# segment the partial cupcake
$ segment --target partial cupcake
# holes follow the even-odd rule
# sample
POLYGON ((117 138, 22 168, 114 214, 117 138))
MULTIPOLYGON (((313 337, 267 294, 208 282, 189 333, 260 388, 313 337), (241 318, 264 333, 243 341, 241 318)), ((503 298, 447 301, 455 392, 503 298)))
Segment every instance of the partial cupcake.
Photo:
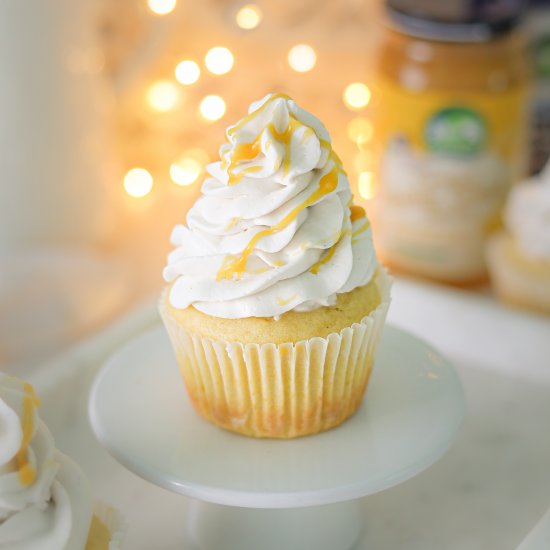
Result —
POLYGON ((89 485, 83 473, 71 459, 56 450, 51 433, 37 415, 38 399, 31 385, 19 380, 0 373, 0 550, 120 550, 121 524, 118 517, 109 525, 111 517, 100 510, 102 517, 94 513, 89 485))
POLYGON ((506 231, 500 232, 491 239, 488 248, 488 264, 493 285, 498 297, 503 301, 512 305, 543 313, 550 314, 550 161, 540 175, 514 187, 510 195, 505 212, 506 231))
POLYGON ((362 209, 353 205, 349 182, 323 123, 284 94, 272 94, 251 105, 248 115, 227 130, 228 142, 220 147, 221 161, 208 165, 209 176, 203 184, 202 195, 187 214, 187 224, 175 226, 171 239, 175 249, 170 255, 163 275, 169 284, 160 300, 160 311, 175 350, 188 393, 197 412, 219 426, 251 436, 287 438, 316 433, 336 426, 352 415, 361 403, 373 366, 374 354, 389 306, 390 279, 378 262, 373 248, 370 224, 362 209))

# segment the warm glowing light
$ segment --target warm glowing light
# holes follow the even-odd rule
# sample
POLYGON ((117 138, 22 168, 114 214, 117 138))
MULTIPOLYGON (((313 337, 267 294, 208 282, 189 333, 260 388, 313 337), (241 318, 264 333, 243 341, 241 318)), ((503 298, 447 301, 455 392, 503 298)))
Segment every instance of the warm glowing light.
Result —
POLYGON ((146 94, 149 105, 157 111, 166 112, 171 110, 180 102, 180 91, 175 83, 171 81, 166 81, 164 80, 155 82, 149 87, 146 94))
POLYGON ((200 103, 199 108, 201 114, 206 120, 210 121, 214 121, 218 120, 224 116, 226 109, 226 105, 224 100, 220 96, 216 95, 208 95, 202 99, 200 103))
POLYGON ((306 44, 298 44, 291 48, 288 54, 288 63, 292 69, 298 72, 307 72, 313 69, 316 64, 317 58, 315 50, 310 46, 306 44))
POLYGON ((214 47, 208 51, 205 57, 205 63, 208 70, 212 73, 218 75, 222 75, 227 73, 233 68, 234 58, 230 50, 224 47, 214 47))
POLYGON ((361 117, 356 117, 349 122, 347 126, 347 134, 350 140, 360 145, 371 141, 373 134, 373 127, 372 123, 369 119, 361 117))
POLYGON ((371 93, 366 84, 360 82, 356 82, 348 85, 344 91, 343 96, 343 100, 347 107, 353 110, 360 110, 367 106, 371 97, 371 93))
POLYGON ((202 173, 203 167, 201 163, 193 158, 185 156, 179 159, 170 166, 170 174, 172 181, 178 185, 185 186, 190 185, 196 182, 202 173))
POLYGON ((243 29, 248 30, 256 28, 260 24, 263 15, 261 10, 258 5, 252 4, 248 4, 239 9, 236 15, 236 22, 239 27, 243 29))
POLYGON ((131 196, 137 198, 147 196, 153 187, 153 179, 150 173, 146 170, 142 168, 133 168, 126 173, 123 183, 125 191, 131 196))
POLYGON ((198 65, 195 61, 189 60, 182 60, 176 67, 175 72, 175 76, 178 81, 182 84, 186 85, 190 85, 194 83, 199 79, 201 71, 198 65))
POLYGON ((210 162, 209 156, 206 150, 199 148, 193 148, 185 151, 184 156, 191 158, 195 160, 204 166, 210 162))
POLYGON ((364 171, 359 174, 358 186, 359 194, 364 198, 368 200, 372 199, 374 196, 374 191, 373 176, 372 172, 364 171))
POLYGON ((148 0, 148 6, 151 11, 158 15, 165 15, 171 13, 174 9, 178 0, 148 0))
POLYGON ((373 163, 372 152, 368 150, 364 150, 357 153, 354 160, 354 168, 358 173, 367 171, 371 171, 373 168, 373 163))

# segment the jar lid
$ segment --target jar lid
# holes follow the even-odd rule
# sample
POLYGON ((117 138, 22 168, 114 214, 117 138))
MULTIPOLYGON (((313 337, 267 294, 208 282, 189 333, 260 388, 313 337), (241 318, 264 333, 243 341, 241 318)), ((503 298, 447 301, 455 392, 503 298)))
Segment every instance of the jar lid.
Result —
POLYGON ((541 7, 546 9, 550 9, 550 0, 530 0, 529 5, 530 8, 537 8, 541 7))
POLYGON ((484 42, 503 34, 508 33, 516 27, 525 11, 527 5, 526 0, 447 0, 443 2, 439 0, 386 0, 386 10, 388 17, 388 24, 396 30, 416 37, 434 40, 452 42, 484 42))

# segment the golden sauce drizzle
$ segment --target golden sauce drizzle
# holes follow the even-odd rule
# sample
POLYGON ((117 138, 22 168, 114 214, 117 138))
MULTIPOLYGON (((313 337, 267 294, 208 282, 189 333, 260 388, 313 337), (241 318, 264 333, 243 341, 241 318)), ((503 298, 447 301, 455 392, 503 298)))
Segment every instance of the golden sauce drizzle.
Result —
POLYGON ((350 207, 350 221, 353 222, 357 220, 366 216, 365 210, 362 207, 354 205, 350 207))
POLYGON ((253 274, 261 274, 266 272, 270 269, 268 267, 264 266, 256 269, 254 269, 248 270, 248 273, 253 274))
POLYGON ((355 237, 356 236, 367 230, 370 226, 370 225, 369 221, 366 221, 366 223, 359 227, 357 230, 353 231, 352 235, 355 237))
POLYGON ((367 219, 366 223, 365 223, 352 233, 352 244, 354 244, 359 241, 356 237, 360 234, 366 231, 370 226, 370 223, 367 219))
MULTIPOLYGON (((261 139, 262 130, 252 143, 235 144, 233 149, 229 155, 229 161, 222 161, 222 170, 227 168, 229 177, 228 185, 233 185, 242 179, 245 174, 261 169, 256 166, 246 168, 237 174, 234 171, 238 163, 244 161, 253 159, 258 155, 261 150, 261 139)), ((292 134, 293 126, 304 126, 291 116, 290 118, 289 125, 282 133, 277 132, 272 122, 266 127, 271 131, 278 141, 282 141, 285 145, 285 152, 283 168, 286 173, 290 166, 290 141, 292 134)), ((274 94, 258 109, 247 115, 233 126, 228 129, 227 133, 230 138, 239 130, 267 108, 270 103, 278 99, 291 100, 289 96, 283 93, 274 94)), ((339 157, 333 150, 329 141, 319 138, 321 147, 330 152, 331 156, 341 170, 342 168, 342 163, 339 157)), ((308 132, 306 131, 301 139, 305 140, 308 132)), ((307 130, 313 132, 308 126, 307 130)))
POLYGON ((234 173, 240 163, 252 160, 258 156, 261 152, 261 137, 264 131, 270 131, 276 141, 282 143, 285 149, 283 156, 283 171, 286 175, 291 165, 291 157, 290 153, 292 136, 298 127, 303 126, 300 122, 290 116, 288 125, 282 132, 278 132, 273 122, 269 123, 260 133, 252 143, 235 144, 230 154, 227 170, 229 176, 228 185, 233 185, 237 183, 247 174, 261 170, 261 166, 251 166, 243 169, 238 173, 234 173))
POLYGON ((253 143, 238 143, 234 145, 230 155, 231 160, 230 167, 235 163, 254 159, 261 151, 261 143, 260 136, 258 136, 253 143))
POLYGON ((229 222, 225 228, 225 231, 228 231, 232 229, 238 224, 241 219, 240 217, 236 216, 237 217, 232 217, 229 222))
POLYGON ((276 304, 282 307, 286 306, 289 303, 296 298, 296 294, 293 294, 293 295, 286 299, 281 298, 277 298, 276 302, 278 303, 276 304))
MULTIPOLYGON (((318 189, 311 194, 304 202, 295 208, 277 224, 270 228, 259 232, 250 240, 240 255, 227 255, 217 275, 217 280, 226 279, 231 280, 234 276, 239 277, 245 272, 248 259, 257 244, 262 238, 280 231, 290 224, 304 209, 315 203, 324 196, 335 190, 338 184, 338 173, 344 173, 341 160, 333 150, 330 141, 319 138, 321 148, 329 152, 329 157, 334 163, 333 169, 321 178, 318 189)), ((245 174, 262 169, 258 166, 247 167, 235 175, 235 170, 240 162, 253 160, 261 151, 261 135, 265 129, 271 132, 276 141, 283 143, 285 147, 285 153, 283 159, 283 172, 287 173, 291 165, 290 146, 293 133, 299 126, 305 126, 293 117, 290 117, 287 127, 284 131, 278 132, 273 122, 269 123, 251 143, 237 144, 229 154, 229 160, 224 162, 222 166, 226 167, 229 176, 228 185, 233 185, 240 181, 245 174)), ((259 114, 273 101, 277 99, 291 99, 285 94, 274 94, 258 109, 249 114, 228 130, 227 134, 230 138, 246 124, 259 114)), ((334 251, 334 245, 319 263, 310 270, 316 274, 321 264, 329 261, 334 251)), ((308 126, 301 139, 305 140, 309 132, 315 133, 308 126)))
POLYGON ((333 245, 323 257, 310 268, 310 270, 313 274, 317 274, 320 270, 321 266, 330 261, 335 252, 336 248, 337 245, 340 240, 340 237, 337 242, 333 245))
POLYGON ((274 134, 277 140, 278 141, 283 143, 285 147, 285 150, 283 158, 283 174, 288 174, 291 164, 291 142, 292 136, 294 132, 298 127, 303 126, 300 122, 293 118, 290 118, 289 123, 286 129, 283 133, 279 134, 276 133, 276 129, 274 128, 273 123, 270 123, 268 127, 274 134))
POLYGON ((91 525, 89 531, 87 540, 85 550, 106 550, 109 548, 112 536, 108 527, 94 514, 92 517, 91 525))
POLYGON ((339 168, 341 172, 345 175, 347 175, 347 174, 343 168, 343 164, 340 158, 332 148, 331 144, 328 140, 324 140, 319 138, 320 143, 322 148, 330 152, 330 156, 339 168))
POLYGON ((353 231, 353 234, 354 236, 359 234, 367 230, 370 226, 370 222, 367 220, 364 224, 357 229, 358 230, 353 231))
POLYGON ((258 109, 247 115, 233 126, 229 128, 227 132, 228 136, 232 137, 234 133, 242 128, 246 124, 251 121, 254 117, 261 113, 273 101, 277 99, 282 99, 289 100, 291 99, 288 95, 281 93, 277 93, 279 94, 274 94, 258 109))
POLYGON ((28 449, 33 434, 34 428, 33 421, 35 408, 40 405, 40 401, 36 395, 33 388, 30 384, 26 383, 24 386, 25 396, 23 402, 23 410, 21 422, 23 433, 23 437, 20 448, 16 456, 19 471, 18 475, 20 483, 27 486, 33 483, 36 477, 36 472, 33 467, 29 464, 28 449))
POLYGON ((296 207, 277 224, 270 228, 259 232, 250 240, 240 256, 228 255, 225 259, 223 264, 217 275, 217 280, 226 279, 232 279, 235 274, 238 278, 245 271, 248 258, 254 249, 259 240, 267 236, 282 230, 296 218, 302 210, 315 203, 324 196, 335 190, 338 184, 339 169, 336 165, 334 168, 320 179, 319 186, 304 202, 296 207))
MULTIPOLYGON (((228 185, 233 185, 239 182, 246 174, 261 170, 260 166, 254 166, 244 169, 237 174, 234 173, 235 168, 240 162, 254 159, 261 151, 261 138, 262 130, 252 143, 235 144, 233 149, 229 155, 229 163, 222 163, 222 169, 227 168, 229 178, 228 185)), ((231 137, 239 130, 256 116, 263 112, 271 102, 277 99, 291 100, 289 96, 285 94, 280 93, 273 95, 258 109, 247 115, 227 131, 228 136, 231 137)), ((272 123, 270 126, 274 129, 272 123)))

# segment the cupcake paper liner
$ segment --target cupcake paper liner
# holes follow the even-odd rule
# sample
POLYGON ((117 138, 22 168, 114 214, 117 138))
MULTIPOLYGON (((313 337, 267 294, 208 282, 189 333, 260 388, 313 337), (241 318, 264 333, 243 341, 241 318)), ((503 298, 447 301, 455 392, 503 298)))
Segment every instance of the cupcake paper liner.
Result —
POLYGON ((165 294, 161 297, 160 312, 176 354, 181 373, 194 408, 201 416, 226 429, 255 437, 289 438, 316 433, 336 426, 352 415, 361 403, 373 367, 375 350, 380 338, 390 301, 391 280, 386 271, 380 267, 376 279, 381 298, 379 306, 359 322, 325 338, 317 337, 293 343, 273 344, 254 344, 215 340, 191 333, 173 319, 165 306, 165 294))
POLYGON ((550 278, 545 274, 537 274, 510 258, 507 250, 510 246, 511 237, 502 231, 492 237, 487 246, 487 261, 494 290, 500 300, 514 306, 550 315, 550 278))

